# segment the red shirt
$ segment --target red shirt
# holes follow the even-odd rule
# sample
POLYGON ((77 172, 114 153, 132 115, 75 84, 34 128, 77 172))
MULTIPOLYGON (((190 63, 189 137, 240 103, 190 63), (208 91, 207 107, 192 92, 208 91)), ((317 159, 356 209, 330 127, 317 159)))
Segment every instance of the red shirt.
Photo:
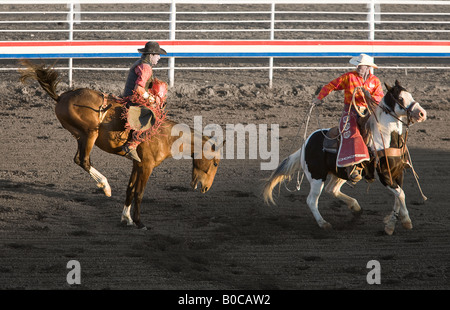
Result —
MULTIPOLYGON (((335 79, 323 87, 317 98, 321 100, 333 91, 340 90, 344 90, 344 104, 351 104, 352 99, 355 88, 361 86, 368 90, 374 100, 378 103, 380 102, 384 95, 381 84, 380 80, 374 75, 371 73, 365 82, 362 77, 358 75, 356 71, 352 71, 344 74, 341 76, 335 79)), ((356 105, 361 106, 365 106, 365 100, 362 91, 357 91, 355 98, 356 105)))
POLYGON ((152 77, 152 69, 151 65, 147 63, 143 63, 143 59, 139 59, 132 65, 129 71, 124 90, 123 96, 125 97, 133 95, 133 91, 135 91, 142 95, 146 92, 148 86, 151 81, 152 77))
POLYGON ((142 95, 144 93, 145 93, 146 89, 145 89, 148 84, 149 79, 151 79, 152 75, 152 68, 149 64, 145 63, 142 63, 135 67, 135 72, 137 76, 137 78, 135 84, 135 90, 142 95))

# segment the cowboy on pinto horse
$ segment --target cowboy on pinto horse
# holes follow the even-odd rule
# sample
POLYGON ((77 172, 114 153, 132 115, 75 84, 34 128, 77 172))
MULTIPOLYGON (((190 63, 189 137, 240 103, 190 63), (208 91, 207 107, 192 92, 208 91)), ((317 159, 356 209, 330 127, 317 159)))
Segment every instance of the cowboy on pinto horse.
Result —
POLYGON ((365 54, 360 55, 352 58, 349 62, 356 66, 356 70, 346 73, 330 82, 322 88, 318 96, 313 102, 316 105, 320 105, 325 97, 333 91, 340 90, 344 90, 344 109, 342 113, 339 125, 339 132, 341 133, 340 146, 337 158, 337 167, 346 167, 349 180, 355 183, 362 179, 361 172, 365 161, 370 161, 370 156, 368 150, 361 133, 358 123, 360 116, 365 114, 367 107, 366 98, 378 104, 384 96, 380 80, 370 72, 370 68, 378 68, 373 62, 373 58, 365 54))
POLYGON ((141 137, 142 133, 150 129, 153 125, 155 121, 155 115, 151 109, 156 107, 160 110, 164 108, 168 86, 167 83, 160 81, 153 76, 153 70, 152 66, 156 65, 160 59, 160 54, 167 55, 167 52, 159 46, 157 42, 150 41, 145 44, 145 47, 137 50, 142 54, 140 59, 135 62, 130 68, 123 95, 124 98, 127 102, 127 127, 132 130, 129 140, 122 147, 126 157, 139 162, 141 161, 137 153, 136 149, 143 140, 141 137))

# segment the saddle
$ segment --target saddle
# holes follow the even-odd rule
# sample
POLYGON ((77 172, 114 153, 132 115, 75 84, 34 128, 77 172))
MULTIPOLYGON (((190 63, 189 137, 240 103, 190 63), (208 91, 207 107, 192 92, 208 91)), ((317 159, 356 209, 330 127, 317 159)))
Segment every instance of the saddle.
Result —
MULTIPOLYGON (((324 141, 323 142, 323 150, 328 153, 337 154, 339 150, 341 137, 339 126, 336 126, 331 128, 326 132, 324 141)), ((364 162, 357 165, 352 169, 364 170, 365 172, 364 176, 367 182, 372 183, 375 179, 375 167, 376 161, 372 153, 370 162, 364 162)), ((358 125, 360 129, 360 132, 365 144, 367 145, 369 140, 369 131, 366 125, 368 117, 358 119, 358 125)))
MULTIPOLYGON (((371 159, 368 161, 359 164, 360 165, 360 169, 364 170, 364 177, 369 184, 375 180, 375 176, 376 166, 379 165, 379 161, 384 157, 394 157, 399 158, 403 161, 404 168, 412 168, 412 166, 406 152, 406 145, 403 140, 397 141, 398 147, 390 147, 380 151, 374 152, 369 151, 371 159)), ((340 145, 340 136, 339 127, 337 126, 330 129, 325 135, 326 137, 323 142, 323 150, 326 152, 336 154, 338 153, 340 145)), ((363 136, 364 141, 367 146, 368 131, 360 128, 361 135, 363 136)), ((400 137, 396 137, 397 140, 400 137)), ((389 172, 390 179, 391 177, 389 172)))
MULTIPOLYGON (((333 154, 337 154, 339 149, 340 143, 340 135, 339 126, 336 126, 329 129, 329 131, 325 134, 325 138, 323 144, 323 150, 333 154)), ((360 117, 358 120, 358 124, 360 131, 362 137, 365 144, 368 145, 369 139, 370 133, 369 135, 369 130, 367 124, 368 116, 364 117, 360 117)))
POLYGON ((339 147, 340 143, 340 135, 339 128, 340 127, 336 126, 328 130, 329 131, 325 134, 325 138, 323 142, 323 150, 330 153, 337 154, 338 152, 339 147))

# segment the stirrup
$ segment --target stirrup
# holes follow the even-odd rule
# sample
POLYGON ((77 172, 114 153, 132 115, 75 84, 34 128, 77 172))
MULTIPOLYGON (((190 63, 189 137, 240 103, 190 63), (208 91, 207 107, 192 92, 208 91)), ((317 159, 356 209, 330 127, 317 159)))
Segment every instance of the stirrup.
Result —
MULTIPOLYGON (((354 185, 362 179, 361 171, 362 173, 363 168, 356 165, 354 165, 352 169, 347 169, 348 177, 350 182, 351 181, 354 185)), ((347 168, 349 168, 348 166, 347 168)))
POLYGON ((141 159, 139 157, 135 148, 131 148, 127 145, 124 145, 122 148, 123 151, 125 151, 125 157, 131 160, 136 160, 137 162, 141 162, 141 159))

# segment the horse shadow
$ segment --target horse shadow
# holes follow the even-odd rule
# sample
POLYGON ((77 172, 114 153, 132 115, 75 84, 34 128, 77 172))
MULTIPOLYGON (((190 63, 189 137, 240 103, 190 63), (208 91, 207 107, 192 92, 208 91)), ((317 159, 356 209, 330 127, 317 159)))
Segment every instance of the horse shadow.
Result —
MULTIPOLYGON (((42 195, 48 198, 53 198, 51 199, 66 197, 70 200, 83 202, 87 200, 85 191, 77 191, 72 188, 68 189, 58 188, 56 184, 52 183, 36 183, 19 181, 5 180, 0 180, 0 188, 2 188, 4 194, 0 194, 0 200, 6 200, 21 199, 10 194, 42 195)), ((103 194, 102 189, 98 189, 94 192, 103 194)))

